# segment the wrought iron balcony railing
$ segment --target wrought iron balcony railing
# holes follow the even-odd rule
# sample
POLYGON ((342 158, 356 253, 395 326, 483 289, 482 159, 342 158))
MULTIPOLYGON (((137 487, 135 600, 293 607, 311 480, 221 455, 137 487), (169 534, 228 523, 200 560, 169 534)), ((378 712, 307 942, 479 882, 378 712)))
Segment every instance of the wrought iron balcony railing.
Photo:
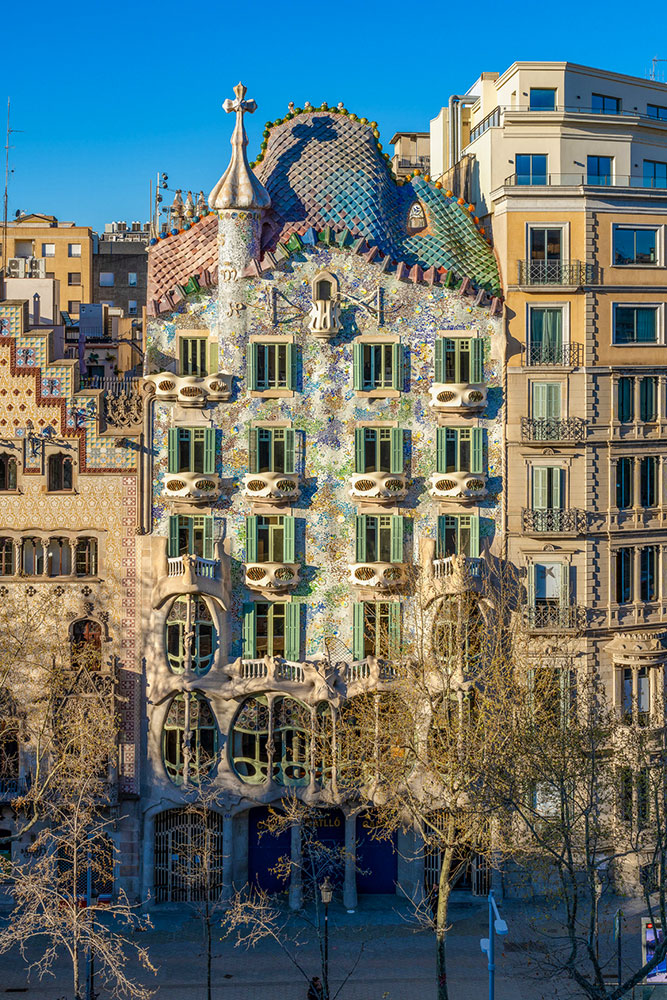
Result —
POLYGON ((582 350, 582 345, 576 344, 547 345, 543 344, 532 344, 528 346, 526 354, 527 364, 531 366, 553 366, 576 367, 581 364, 582 350))
POLYGON ((578 260, 553 260, 549 261, 535 260, 523 260, 518 262, 518 281, 519 285, 539 286, 544 285, 567 286, 579 286, 589 283, 593 280, 594 272, 593 266, 578 260))
POLYGON ((523 440, 535 442, 582 442, 585 437, 585 423, 580 417, 560 418, 535 418, 521 417, 521 435, 523 440))
POLYGON ((587 619, 586 609, 582 606, 576 605, 563 605, 556 602, 523 606, 522 612, 524 624, 528 629, 550 631, 573 631, 585 628, 587 619))
POLYGON ((527 532, 545 534, 569 533, 582 534, 586 527, 586 512, 579 509, 560 509, 552 508, 542 509, 524 508, 522 512, 523 530, 527 532))

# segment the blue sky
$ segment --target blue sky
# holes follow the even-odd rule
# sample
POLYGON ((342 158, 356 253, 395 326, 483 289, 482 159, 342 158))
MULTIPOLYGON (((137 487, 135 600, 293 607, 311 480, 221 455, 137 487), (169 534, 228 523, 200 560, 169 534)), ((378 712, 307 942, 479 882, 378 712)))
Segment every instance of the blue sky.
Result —
MULTIPOLYGON (((636 17, 633 6, 613 0, 600 6, 577 3, 506 5, 485 1, 452 6, 461 17, 435 11, 432 4, 392 0, 337 0, 332 4, 305 0, 177 3, 117 0, 113 3, 33 0, 32 4, 8 3, 3 11, 3 68, 0 101, 12 98, 13 144, 9 210, 41 211, 98 228, 111 219, 148 219, 149 181, 160 170, 169 173, 169 187, 209 191, 227 165, 232 122, 220 106, 241 78, 260 107, 248 121, 250 157, 257 151, 265 121, 283 116, 291 99, 297 104, 343 101, 348 109, 378 122, 386 150, 396 129, 424 129, 451 93, 465 91, 482 70, 503 70, 515 60, 567 60, 646 77, 653 56, 667 57, 667 14, 661 4, 642 5, 636 17)), ((667 80, 667 62, 659 68, 667 80)))

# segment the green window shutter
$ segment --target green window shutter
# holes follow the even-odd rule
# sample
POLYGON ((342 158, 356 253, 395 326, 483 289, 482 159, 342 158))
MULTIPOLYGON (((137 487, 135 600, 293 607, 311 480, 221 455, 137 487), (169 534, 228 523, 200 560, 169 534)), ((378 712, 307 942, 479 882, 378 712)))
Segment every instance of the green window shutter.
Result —
POLYGON ((250 426, 249 429, 249 458, 248 471, 251 473, 257 473, 258 469, 258 434, 259 428, 250 426))
POLYGON ((404 526, 404 518, 399 515, 391 515, 391 563, 403 563, 404 526))
POLYGON ((561 414, 561 388, 559 384, 553 383, 546 384, 547 417, 552 418, 560 418, 561 414))
POLYGON ((533 488, 532 505, 534 509, 543 510, 548 507, 548 469, 543 467, 533 467, 533 488))
POLYGON ((179 428, 170 428, 168 431, 168 473, 174 473, 178 472, 178 438, 179 428))
POLYGON ((364 658, 364 602, 357 602, 353 604, 353 660, 358 661, 364 658))
POLYGON ((534 383, 532 389, 532 417, 535 419, 546 419, 548 406, 547 394, 548 386, 546 383, 534 383))
POLYGON ((169 520, 169 532, 168 555, 170 557, 177 557, 179 553, 178 537, 179 533, 179 515, 170 515, 169 520))
POLYGON ((364 445, 365 439, 365 430, 362 428, 355 428, 355 473, 361 473, 365 472, 365 449, 364 445))
POLYGON ((366 561, 366 535, 367 519, 366 515, 356 515, 356 534, 355 561, 358 563, 366 561))
POLYGON ((248 390, 257 390, 257 353, 258 345, 256 342, 252 342, 248 345, 247 362, 247 372, 248 390))
POLYGON ((434 381, 437 383, 444 383, 444 345, 445 343, 444 338, 436 336, 435 340, 434 355, 434 362, 435 374, 434 381))
POLYGON ((209 374, 214 374, 218 371, 219 361, 219 346, 217 340, 209 342, 209 374))
POLYGON ((287 428, 289 429, 285 429, 285 444, 284 448, 285 454, 285 464, 284 473, 294 474, 295 470, 295 430, 287 428))
POLYGON ((554 468, 551 470, 552 474, 551 491, 550 506, 554 509, 559 510, 563 510, 563 470, 559 468, 554 468))
POLYGON ((388 633, 389 631, 389 653, 392 658, 397 657, 400 653, 401 632, 400 625, 400 602, 390 602, 388 606, 389 614, 388 633))
POLYGON ((257 556, 258 540, 257 536, 258 530, 258 520, 257 516, 246 516, 246 561, 249 563, 257 561, 257 556))
POLYGON ((215 428, 205 428, 204 435, 204 455, 203 472, 206 474, 213 474, 215 471, 215 428))
POLYGON ((354 390, 359 391, 363 389, 363 344, 355 342, 353 345, 353 386, 354 390))
POLYGON ((188 341, 186 338, 182 338, 179 343, 180 351, 180 371, 181 375, 185 375, 189 374, 189 364, 188 341))
POLYGON ((439 515, 437 519, 437 542, 436 555, 438 559, 444 558, 445 548, 445 539, 446 519, 446 515, 439 515))
POLYGON ((439 473, 444 473, 446 469, 446 434, 447 428, 443 427, 438 427, 436 432, 437 452, 437 464, 436 471, 439 473))
POLYGON ((471 465, 470 472, 477 474, 483 474, 483 429, 479 427, 471 428, 471 465))
POLYGON ((403 441, 404 437, 402 428, 391 428, 391 474, 402 474, 404 470, 403 441))
POLYGON ((479 383, 483 382, 483 363, 485 338, 475 338, 471 340, 471 352, 470 361, 471 383, 479 383))
POLYGON ((207 559, 213 559, 213 517, 209 515, 203 518, 203 557, 207 559))
POLYGON ((256 651, 256 609, 253 602, 243 603, 242 611, 243 619, 243 659, 254 659, 256 651))
POLYGON ((290 602, 285 605, 285 659, 297 662, 300 658, 300 615, 301 607, 300 603, 290 602))
POLYGON ((536 568, 535 564, 530 564, 528 568, 527 591, 528 589, 528 603, 529 607, 535 607, 535 584, 536 568))
POLYGON ((287 389, 296 391, 297 385, 297 350, 296 345, 292 343, 287 343, 286 348, 287 389))
POLYGON ((560 601, 561 607, 568 607, 570 602, 569 587, 569 566, 566 564, 560 564, 560 601))
POLYGON ((285 516, 283 520, 284 538, 284 561, 287 563, 295 563, 295 518, 290 516, 285 516))
POLYGON ((470 515, 470 550, 469 555, 474 558, 479 557, 480 546, 479 533, 479 515, 470 515))
POLYGON ((404 389, 404 345, 400 343, 392 344, 392 388, 401 391, 404 389))

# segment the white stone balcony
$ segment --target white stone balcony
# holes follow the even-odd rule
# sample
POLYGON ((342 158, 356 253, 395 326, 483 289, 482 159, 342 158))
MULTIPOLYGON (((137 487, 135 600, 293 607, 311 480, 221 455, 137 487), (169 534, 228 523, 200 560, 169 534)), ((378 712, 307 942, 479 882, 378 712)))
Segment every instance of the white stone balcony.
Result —
POLYGON ((343 664, 341 672, 341 680, 343 681, 345 693, 348 698, 365 691, 374 690, 392 684, 398 676, 398 671, 395 665, 385 660, 380 660, 373 656, 369 656, 361 660, 343 664))
POLYGON ((433 473, 429 480, 429 494, 436 499, 447 499, 474 500, 486 496, 487 492, 486 485, 486 476, 482 474, 471 473, 466 471, 459 471, 448 473, 433 473))
POLYGON ((266 655, 252 659, 239 658, 228 665, 226 669, 231 681, 232 692, 236 695, 273 690, 296 691, 297 689, 310 688, 309 696, 316 700, 325 699, 330 695, 324 661, 307 661, 299 662, 266 655))
POLYGON ((368 588, 380 591, 392 590, 400 587, 407 582, 408 572, 407 566, 401 563, 381 562, 362 562, 351 564, 350 569, 350 581, 354 586, 368 588))
POLYGON ((299 564, 279 562, 250 562, 245 565, 245 583, 249 588, 263 592, 279 593, 298 585, 300 578, 299 572, 300 568, 299 564))
POLYGON ((376 503, 391 503, 404 499, 407 494, 407 480, 404 475, 384 472, 363 473, 353 474, 350 480, 350 496, 353 500, 366 501, 376 503))
POLYGON ((462 555, 453 555, 440 559, 434 559, 432 563, 432 583, 435 592, 433 596, 457 594, 468 592, 476 592, 481 590, 483 558, 462 555))
POLYGON ((477 412, 485 407, 487 402, 487 386, 483 383, 434 383, 429 390, 431 397, 428 405, 438 412, 447 413, 456 413, 477 412))
POLYGON ((163 489, 163 497, 170 500, 190 502, 211 503, 219 498, 221 491, 220 477, 216 474, 190 472, 166 473, 163 489))
POLYGON ((156 397, 163 400, 179 402, 181 405, 190 407, 203 406, 208 402, 218 402, 230 400, 232 391, 232 374, 225 372, 219 372, 206 376, 185 375, 180 376, 170 372, 163 372, 147 376, 146 381, 154 384, 156 397))
POLYGON ((190 573, 196 577, 200 577, 208 579, 214 579, 218 576, 219 560, 215 559, 208 559, 197 556, 179 556, 175 557, 168 557, 168 577, 182 576, 190 573))
POLYGON ((154 565, 156 569, 156 581, 152 595, 153 607, 160 607, 168 597, 176 595, 208 595, 217 599, 226 609, 229 605, 229 566, 220 543, 216 543, 214 547, 215 558, 204 558, 191 554, 174 557, 166 557, 166 538, 155 538, 154 555, 154 565))
POLYGON ((245 473, 243 480, 243 495, 250 500, 280 503, 290 503, 297 500, 300 496, 299 479, 298 474, 269 472, 261 473, 245 473))

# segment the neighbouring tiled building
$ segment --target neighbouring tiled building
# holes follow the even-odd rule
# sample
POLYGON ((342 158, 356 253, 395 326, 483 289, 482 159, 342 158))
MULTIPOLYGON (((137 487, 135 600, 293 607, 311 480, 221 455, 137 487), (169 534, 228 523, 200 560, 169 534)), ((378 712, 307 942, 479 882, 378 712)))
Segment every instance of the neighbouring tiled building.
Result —
MULTIPOLYGON (((143 415, 139 380, 119 381, 106 389, 83 389, 78 356, 68 359, 63 325, 30 323, 31 279, 13 279, 15 300, 0 300, 0 598, 20 602, 47 600, 45 613, 66 626, 70 652, 61 665, 75 692, 88 682, 78 668, 75 652, 83 642, 90 651, 91 683, 114 699, 120 725, 118 770, 110 775, 110 834, 119 850, 115 881, 132 892, 138 892, 139 828, 137 806, 141 777, 142 690, 138 527, 141 523, 138 457, 143 415)), ((7 838, 14 834, 16 817, 10 804, 31 782, 34 768, 33 749, 18 742, 18 747, 3 748, 0 776, 0 853, 20 856, 31 834, 9 845, 7 838)), ((0 732, 14 738, 13 730, 4 726, 0 732)), ((11 698, 12 681, 4 688, 11 698)))
POLYGON ((406 627, 410 568, 421 560, 444 596, 450 592, 453 555, 466 556, 472 576, 499 546, 502 484, 503 342, 498 270, 492 249, 466 205, 426 178, 396 183, 374 124, 339 107, 293 108, 267 129, 257 161, 248 165, 243 115, 255 108, 240 85, 225 108, 236 115, 231 164, 208 198, 210 207, 149 247, 146 379, 153 393, 147 405, 148 446, 144 453, 147 529, 141 566, 148 737, 141 792, 143 892, 162 902, 186 892, 171 869, 171 845, 184 832, 185 785, 207 771, 225 803, 213 821, 224 863, 219 877, 226 893, 233 883, 275 884, 270 868, 285 850, 299 852, 298 830, 285 842, 258 837, 266 808, 291 790, 323 806, 321 835, 355 851, 365 871, 356 884, 351 862, 345 878, 345 902, 353 907, 357 891, 421 891, 425 863, 410 832, 391 843, 371 840, 364 809, 336 791, 336 774, 313 758, 317 733, 334 731, 340 702, 365 692, 384 690, 391 678, 391 654, 406 627))

